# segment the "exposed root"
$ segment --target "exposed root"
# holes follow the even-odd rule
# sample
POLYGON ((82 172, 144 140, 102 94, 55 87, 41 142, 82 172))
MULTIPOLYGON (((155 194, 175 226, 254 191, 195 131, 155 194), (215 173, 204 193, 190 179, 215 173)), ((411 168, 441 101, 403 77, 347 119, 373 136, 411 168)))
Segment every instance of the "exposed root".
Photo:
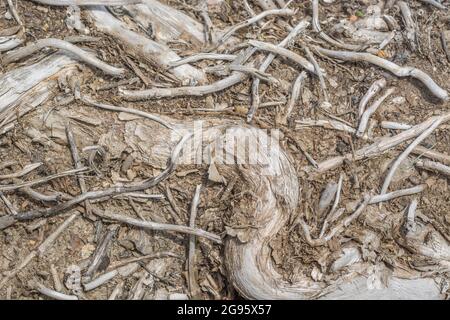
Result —
MULTIPOLYGON (((255 115, 260 104, 259 94, 259 90, 260 80, 258 79, 254 79, 252 85, 252 103, 247 115, 247 122, 250 123, 253 119, 254 115, 255 115)), ((295 28, 291 30, 287 37, 279 43, 278 47, 283 48, 287 47, 294 39, 308 27, 310 23, 306 20, 302 20, 297 24, 295 28)), ((275 54, 271 53, 265 59, 262 63, 259 69, 261 72, 265 72, 269 67, 276 56, 275 54)))
MULTIPOLYGON (((304 43, 321 43, 319 37, 332 45, 352 51, 344 52, 312 47, 334 64, 333 59, 371 63, 402 77, 410 76, 419 80, 439 99, 448 101, 448 94, 425 73, 415 68, 402 67, 372 54, 357 52, 367 47, 345 44, 322 33, 318 17, 319 1, 312 1, 314 34, 304 36, 299 45, 308 54, 308 60, 287 49, 309 24, 305 18, 293 28, 281 18, 275 18, 273 38, 288 29, 289 34, 278 46, 255 40, 239 45, 229 52, 216 45, 240 37, 237 31, 274 13, 288 15, 300 13, 286 8, 294 2, 281 0, 255 1, 265 11, 259 15, 244 1, 251 18, 223 32, 216 31, 218 16, 208 15, 206 2, 192 9, 204 19, 204 26, 182 12, 153 0, 132 1, 70 0, 65 1, 35 0, 39 3, 87 5, 82 11, 91 19, 90 30, 96 28, 121 44, 116 49, 138 78, 98 85, 93 78, 85 79, 74 74, 79 66, 76 60, 87 62, 111 75, 123 75, 124 70, 104 64, 68 42, 54 39, 39 40, 35 44, 6 54, 3 61, 13 62, 46 46, 63 49, 31 65, 19 67, 0 75, 0 134, 19 127, 14 125, 20 117, 64 91, 38 118, 23 121, 38 133, 26 131, 32 142, 39 143, 37 159, 10 161, 0 164, 0 170, 7 169, 0 177, 10 183, 0 185, 0 197, 7 207, 0 214, 0 231, 20 222, 35 220, 25 227, 29 234, 52 222, 50 218, 71 210, 77 210, 44 241, 0 280, 1 289, 36 257, 46 253, 58 237, 79 215, 80 204, 95 215, 95 245, 81 248, 91 256, 75 267, 82 269, 68 277, 76 283, 69 289, 75 295, 65 294, 56 268, 50 266, 54 289, 46 283, 29 282, 29 287, 52 299, 69 300, 86 299, 84 294, 105 285, 113 289, 112 280, 120 277, 109 298, 141 299, 155 287, 155 281, 166 281, 147 260, 166 258, 187 261, 186 278, 191 298, 202 297, 205 291, 216 299, 224 298, 222 284, 228 281, 242 297, 250 299, 344 299, 361 298, 410 299, 420 297, 440 298, 439 287, 425 276, 436 277, 437 271, 408 273, 423 266, 405 266, 422 260, 447 269, 450 261, 448 234, 435 215, 425 216, 420 210, 419 196, 402 212, 387 212, 408 200, 398 201, 384 212, 373 212, 375 204, 422 193, 435 177, 423 182, 416 176, 401 189, 387 193, 392 177, 402 161, 412 153, 419 154, 416 167, 449 176, 448 155, 418 146, 437 127, 450 119, 449 113, 431 117, 418 125, 382 122, 381 128, 402 131, 395 135, 377 138, 365 133, 371 116, 392 90, 366 109, 367 103, 387 85, 384 79, 375 82, 360 102, 358 115, 347 107, 358 104, 354 99, 337 100, 332 88, 339 90, 341 78, 331 72, 328 85, 316 60, 304 43), (190 239, 185 258, 181 250, 149 254, 132 241, 141 254, 104 266, 117 235, 134 228, 166 233, 175 239, 190 239), (379 195, 373 196, 366 184, 360 185, 358 181, 366 178, 354 162, 376 157, 411 139, 415 139, 393 164, 379 195), (313 125, 335 130, 345 143, 336 145, 337 157, 318 163, 314 159, 325 155, 314 153, 325 148, 322 143, 301 141, 304 133, 291 134, 292 122, 287 121, 301 98, 308 118, 295 121, 298 129, 313 125), (53 131, 55 123, 62 126, 62 141, 68 143, 73 161, 67 160, 55 169, 58 173, 24 181, 19 179, 47 161, 45 151, 61 141, 42 138, 34 125, 53 131), (320 90, 309 90, 304 82, 307 73, 290 72, 289 83, 279 75, 281 70, 266 72, 277 55, 286 57, 319 77, 326 102, 337 104, 328 110, 310 103, 320 100, 320 90), (295 229, 303 238, 296 248, 310 260, 291 276, 280 264, 278 240, 295 229), (172 103, 139 104, 139 108, 153 108, 150 112, 135 109, 117 99, 133 101, 151 99, 207 95, 206 107, 179 99, 181 105, 189 104, 188 111, 172 103), (224 264, 226 281, 198 271, 205 264, 196 262, 197 243, 202 251, 210 251, 211 264, 224 264), (245 81, 252 76, 252 104, 247 114, 236 105, 228 106, 229 101, 250 101, 249 91, 241 90, 223 98, 213 94, 245 81), (167 182, 158 190, 150 190, 173 175, 180 177, 195 175, 196 187, 189 212, 181 199, 191 199, 184 187, 167 182), (344 164, 349 166, 348 174, 340 173, 338 182, 327 185, 317 206, 311 203, 315 184, 335 180, 329 175, 315 176, 344 164), (80 187, 62 192, 55 186, 42 192, 34 186, 73 174, 80 187), (206 73, 188 64, 205 59, 229 61, 206 69, 223 78, 206 85, 206 73), (124 199, 140 218, 134 218, 109 206, 100 210, 95 206, 112 199, 124 199), (77 121, 90 140, 79 151, 72 128, 67 121, 77 121), (110 169, 112 183, 87 185, 87 176, 76 175, 89 170, 104 178, 110 169), (111 125, 105 111, 120 112, 117 127, 100 137, 96 129, 111 125), (150 221, 144 214, 144 205, 165 206, 168 220, 149 211, 150 221), (209 168, 197 166, 174 172, 190 158, 200 156, 200 162, 207 160, 209 168), (298 175, 297 166, 305 159, 293 159, 289 153, 290 148, 295 153, 303 153, 311 165, 298 175), (172 82, 174 77, 181 81, 173 87, 146 74, 150 69, 172 82), (260 80, 281 86, 282 90, 259 92, 260 80), (19 192, 39 203, 19 205, 12 191, 19 192), (134 170, 144 162, 153 166, 142 173, 149 179, 141 181, 134 170), (208 205, 199 212, 200 197, 219 200, 217 207, 208 205), (99 102, 104 90, 116 92, 119 86, 119 97, 108 96, 109 103, 99 102), (276 111, 268 109, 254 120, 257 109, 263 106, 278 106, 276 111), (126 7, 108 9, 87 4, 111 5, 126 2, 126 7), (278 131, 260 130, 273 128, 272 120, 282 133, 283 149, 278 142, 278 131), (385 252, 400 249, 391 245, 395 242, 407 250, 384 257, 385 252), (200 131, 196 126, 197 115, 208 117, 200 131), (231 219, 217 223, 214 219, 219 211, 231 219), (123 133, 126 147, 117 146, 115 138, 123 133), (79 119, 66 110, 81 107, 79 119), (131 288, 125 278, 133 274, 137 280, 131 288), (174 50, 193 49, 182 54, 188 58, 181 59, 174 50), (18 163, 37 163, 17 171, 18 163), (130 90, 120 87, 140 83, 144 85, 130 90), (102 119, 81 115, 86 109, 102 119), (319 119, 316 110, 333 120, 319 119), (61 172, 68 163, 77 169, 61 172), (216 52, 194 54, 206 48, 216 52), (361 137, 355 149, 353 135, 361 137), (290 92, 290 100, 278 95, 290 92), (300 194, 306 195, 304 203, 299 201, 300 194), (270 52, 265 58, 258 50, 270 52), (266 104, 259 103, 265 97, 270 99, 266 104), (219 192, 210 195, 210 186, 219 192), (261 128, 246 124, 253 121, 261 128), (421 160, 422 155, 435 161, 421 160), (114 223, 105 231, 104 224, 114 223), (360 119, 358 131, 353 127, 360 119), (169 48, 175 41, 176 49, 169 48), (359 147, 369 140, 371 144, 359 147), (151 202, 166 199, 163 203, 151 202)), ((0 37, 20 38, 17 29, 0 33, 0 37)), ((257 39, 267 41, 263 24, 257 39)), ((168 298, 189 298, 185 293, 175 293, 168 298)), ((352 93, 354 98, 361 87, 351 85, 352 93)), ((393 39, 393 33, 378 48, 385 46, 393 39)), ((11 298, 11 288, 5 288, 7 298, 11 298)), ((1 143, 17 136, 8 134, 1 143)))
POLYGON ((356 129, 345 124, 339 121, 333 120, 327 120, 321 119, 317 120, 309 119, 304 119, 302 120, 296 120, 295 123, 297 124, 296 129, 298 130, 303 128, 312 127, 321 127, 327 129, 336 130, 346 132, 350 134, 354 134, 356 133, 356 129))
POLYGON ((101 212, 96 209, 95 214, 103 218, 109 219, 141 228, 147 229, 149 230, 178 232, 196 236, 205 238, 213 241, 220 244, 222 241, 220 237, 214 234, 195 228, 178 225, 161 224, 149 221, 144 221, 135 219, 117 214, 111 213, 101 212))
POLYGON ((30 263, 31 260, 38 256, 44 255, 48 249, 52 246, 55 241, 60 235, 80 214, 78 212, 73 214, 68 218, 52 233, 34 250, 29 253, 19 264, 4 277, 0 281, 0 288, 4 287, 12 277, 13 277, 30 263))
POLYGON ((354 62, 365 62, 373 64, 390 72, 399 77, 412 77, 422 82, 430 91, 433 95, 440 99, 445 101, 449 99, 447 91, 443 89, 437 84, 434 81, 428 74, 418 69, 411 67, 401 67, 392 62, 368 53, 362 53, 346 51, 334 51, 318 47, 316 49, 322 54, 335 59, 354 62))
POLYGON ((360 102, 359 106, 359 110, 358 114, 360 118, 362 116, 369 101, 381 90, 385 87, 387 82, 384 78, 383 78, 376 81, 372 84, 367 92, 363 97, 360 102))
POLYGON ((60 6, 75 6, 73 5, 82 6, 102 5, 111 6, 115 6, 131 4, 140 3, 144 0, 29 0, 43 5, 60 6))
POLYGON ((441 10, 444 10, 448 8, 439 2, 435 0, 419 0, 422 2, 433 6, 441 10))
POLYGON ((291 51, 281 47, 272 44, 254 40, 249 40, 249 44, 257 49, 266 51, 285 57, 294 62, 298 64, 311 73, 316 74, 317 73, 313 64, 303 57, 291 51))
POLYGON ((369 108, 365 110, 361 116, 360 123, 358 129, 356 133, 356 136, 361 138, 365 133, 369 122, 370 117, 374 114, 384 101, 391 95, 395 92, 395 88, 391 88, 386 91, 384 95, 374 102, 369 108))
MULTIPOLYGON (((92 18, 95 25, 100 31, 105 33, 118 40, 134 55, 140 58, 164 69, 168 69, 171 62, 181 59, 177 54, 164 45, 153 41, 129 29, 124 22, 120 21, 112 15, 103 7, 89 7, 88 13, 92 18)), ((168 70, 183 82, 192 83, 202 82, 206 79, 204 73, 194 67, 187 65, 183 65, 168 70)))
POLYGON ((423 169, 435 172, 441 173, 447 176, 450 176, 450 167, 445 165, 438 162, 431 161, 427 160, 421 160, 416 162, 416 166, 422 169, 423 169))
MULTIPOLYGON (((424 132, 428 128, 438 119, 442 123, 450 121, 450 114, 445 114, 441 116, 432 117, 421 123, 392 137, 387 137, 381 138, 376 142, 358 150, 353 154, 349 154, 332 158, 319 163, 317 170, 319 172, 325 172, 338 167, 344 163, 345 159, 352 161, 358 161, 378 156, 402 143, 418 136, 424 132)), ((305 171, 309 172, 315 170, 312 168, 305 168, 305 171)))
POLYGON ((152 35, 159 41, 164 43, 175 40, 186 40, 198 46, 205 44, 203 26, 198 22, 182 12, 171 7, 163 4, 155 0, 141 0, 142 4, 130 5, 124 7, 125 11, 145 30, 152 30, 152 35))
POLYGON ((291 114, 294 109, 294 108, 298 101, 303 83, 307 77, 307 76, 306 72, 301 72, 298 76, 294 82, 292 86, 292 91, 286 109, 283 113, 281 120, 282 123, 287 123, 287 121, 291 114))
POLYGON ((269 16, 289 16, 295 14, 295 11, 288 9, 275 9, 271 10, 268 10, 263 12, 258 15, 247 20, 237 24, 232 27, 216 41, 219 45, 224 43, 226 41, 239 30, 246 27, 258 22, 259 21, 269 16))
POLYGON ((240 72, 233 72, 231 75, 212 84, 201 86, 170 88, 155 88, 144 90, 135 91, 123 89, 119 89, 119 94, 125 99, 129 101, 138 101, 155 99, 166 98, 171 98, 187 96, 204 96, 213 93, 220 92, 241 82, 248 78, 247 74, 240 72))
POLYGON ((222 60, 231 61, 235 60, 237 56, 235 55, 227 54, 205 53, 200 53, 191 56, 180 59, 180 60, 169 63, 170 67, 175 67, 180 66, 185 64, 194 63, 203 60, 222 60))
POLYGON ((66 41, 52 38, 39 40, 22 48, 16 50, 12 52, 8 52, 2 59, 2 62, 6 64, 20 60, 44 48, 49 47, 60 49, 69 52, 73 54, 80 60, 101 70, 107 74, 114 76, 124 76, 125 70, 121 68, 117 68, 109 65, 93 56, 89 53, 66 41))
POLYGON ((431 126, 424 131, 414 140, 396 160, 392 165, 386 177, 380 192, 381 196, 386 193, 389 187, 391 181, 395 173, 399 166, 408 156, 416 146, 417 146, 424 140, 441 124, 443 120, 442 118, 437 118, 431 125, 431 126))

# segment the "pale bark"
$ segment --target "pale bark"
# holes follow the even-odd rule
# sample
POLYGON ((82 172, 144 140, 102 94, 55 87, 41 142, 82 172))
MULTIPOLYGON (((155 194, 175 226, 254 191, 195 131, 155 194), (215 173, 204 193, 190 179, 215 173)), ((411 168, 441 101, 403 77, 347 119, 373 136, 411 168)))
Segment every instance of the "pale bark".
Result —
MULTIPOLYGON (((155 65, 163 69, 169 69, 170 63, 181 59, 177 54, 165 45, 155 42, 140 34, 130 30, 125 23, 119 20, 112 15, 103 7, 96 7, 90 7, 87 11, 91 17, 97 29, 120 41, 131 54, 140 58, 145 61, 155 65)), ((203 72, 189 65, 182 65, 169 70, 172 74, 178 78, 184 83, 196 83, 205 81, 205 76, 203 72)))

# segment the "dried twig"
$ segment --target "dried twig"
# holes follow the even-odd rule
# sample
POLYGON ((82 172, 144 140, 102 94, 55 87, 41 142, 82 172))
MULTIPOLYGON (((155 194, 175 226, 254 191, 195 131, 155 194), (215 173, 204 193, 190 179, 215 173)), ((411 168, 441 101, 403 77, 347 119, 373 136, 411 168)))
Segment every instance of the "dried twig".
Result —
POLYGON ((329 120, 321 119, 317 120, 309 119, 304 119, 300 120, 295 120, 296 125, 297 123, 296 129, 300 129, 308 127, 321 127, 327 129, 336 130, 346 132, 350 134, 354 134, 356 133, 356 129, 336 120, 329 120))
POLYGON ((368 102, 381 90, 386 86, 387 82, 385 78, 381 78, 383 79, 376 80, 370 87, 366 93, 361 100, 359 106, 358 115, 360 118, 363 114, 365 110, 365 108, 368 102))
MULTIPOLYGON (((191 298, 195 299, 200 293, 200 289, 198 285, 197 280, 195 266, 195 247, 196 239, 194 235, 190 235, 189 238, 188 264, 188 277, 189 281, 188 281, 191 298)), ((198 207, 200 201, 201 185, 198 185, 195 190, 195 193, 192 201, 191 208, 191 213, 189 221, 189 227, 195 228, 195 220, 197 215, 198 207)))
POLYGON ((411 188, 398 190, 388 193, 381 195, 377 195, 373 196, 370 200, 370 204, 377 204, 383 202, 389 201, 396 198, 416 194, 422 192, 428 187, 424 184, 425 185, 419 185, 411 188))
POLYGON ((101 212, 97 210, 93 212, 100 217, 105 219, 109 219, 130 225, 150 230, 179 232, 182 233, 189 234, 208 239, 220 244, 222 241, 220 237, 216 235, 206 231, 199 229, 178 225, 164 224, 147 221, 143 221, 139 220, 129 217, 117 214, 101 212))
POLYGON ((194 55, 182 58, 176 61, 171 62, 169 63, 169 67, 171 68, 200 61, 203 60, 215 60, 232 61, 236 59, 237 57, 236 55, 230 54, 207 53, 206 53, 199 53, 194 55))
POLYGON ((15 7, 12 0, 7 0, 8 6, 9 9, 12 15, 16 21, 20 26, 23 26, 23 22, 21 21, 20 16, 19 16, 15 7))
POLYGON ((413 18, 411 10, 408 4, 404 1, 397 1, 397 3, 400 9, 405 24, 406 32, 406 37, 408 40, 411 48, 414 52, 417 48, 417 38, 416 29, 417 29, 413 18))
POLYGON ((84 193, 54 207, 46 209, 42 209, 32 210, 28 212, 19 213, 12 219, 8 216, 4 217, 0 217, 0 230, 8 227, 18 221, 30 220, 46 216, 52 216, 63 212, 87 200, 92 200, 101 198, 110 197, 125 193, 141 191, 151 188, 167 178, 175 169, 182 149, 186 141, 191 138, 192 134, 187 134, 181 139, 172 152, 167 168, 161 172, 158 176, 149 179, 138 184, 133 185, 112 187, 108 189, 100 191, 92 191, 84 193))
POLYGON ((344 228, 351 224, 350 223, 359 218, 359 217, 364 211, 369 204, 371 197, 372 196, 366 195, 365 195, 363 201, 358 208, 353 214, 348 217, 344 219, 336 226, 323 238, 326 242, 330 240, 335 236, 344 230, 344 228))
POLYGON ((166 251, 162 251, 164 252, 159 252, 152 254, 126 259, 112 264, 108 267, 108 271, 112 271, 113 270, 130 264, 147 260, 165 258, 171 258, 182 259, 182 257, 174 253, 166 251))
POLYGON ((407 130, 412 128, 412 126, 408 124, 401 123, 390 121, 382 121, 380 125, 381 127, 385 129, 396 130, 407 130))
POLYGON ((335 200, 331 209, 328 215, 325 220, 320 233, 319 238, 322 238, 324 235, 329 222, 331 222, 331 221, 335 215, 335 213, 338 208, 338 207, 340 200, 344 176, 345 175, 341 174, 338 182, 336 191, 335 200))
POLYGON ((108 299, 109 300, 114 300, 121 295, 122 291, 123 291, 124 283, 123 281, 119 281, 110 295, 108 299))
POLYGON ((301 89, 305 80, 307 77, 307 73, 303 71, 298 76, 295 80, 292 86, 291 95, 288 102, 287 106, 284 112, 283 111, 282 122, 286 123, 296 104, 299 98, 301 91, 301 89))
MULTIPOLYGON (((116 39, 122 43, 126 51, 135 57, 143 60, 157 66, 167 69, 170 62, 179 60, 180 58, 177 54, 164 44, 153 41, 141 34, 133 31, 129 28, 127 24, 116 18, 103 7, 94 6, 88 7, 85 11, 92 19, 97 29, 116 39)), ((183 65, 169 70, 175 77, 185 83, 195 83, 205 81, 205 74, 199 70, 189 65, 183 65)))
POLYGON ((61 6, 91 6, 95 5, 116 6, 134 4, 143 2, 142 0, 31 0, 44 5, 61 6))
POLYGON ((180 224, 181 226, 182 222, 180 216, 181 216, 181 212, 178 206, 177 205, 170 188, 167 184, 166 187, 166 197, 170 205, 170 207, 174 210, 169 210, 176 224, 180 224))
POLYGON ((259 80, 267 82, 271 84, 279 84, 279 82, 276 78, 271 75, 267 73, 262 72, 254 67, 243 65, 239 65, 231 64, 229 65, 219 65, 207 68, 204 72, 211 72, 224 73, 228 74, 233 71, 245 73, 254 78, 258 78, 259 80))
MULTIPOLYGON (((146 90, 142 90, 132 91, 119 88, 119 94, 125 99, 131 101, 136 101, 161 98, 166 98, 186 96, 202 96, 224 90, 241 82, 247 79, 248 75, 241 72, 233 72, 231 75, 212 84, 200 86, 190 87, 166 88, 154 88, 146 90)), ((238 55, 232 64, 244 64, 254 52, 254 50, 246 50, 238 55)))
POLYGON ((28 164, 20 170, 20 171, 9 174, 4 175, 0 175, 0 180, 2 180, 18 178, 22 177, 33 171, 43 165, 44 164, 40 162, 38 163, 28 164))
POLYGON ((420 160, 415 163, 416 166, 422 169, 424 169, 435 172, 441 173, 445 175, 450 176, 450 166, 447 166, 441 163, 427 160, 420 160))
POLYGON ((435 0, 418 0, 420 1, 427 4, 431 5, 439 9, 444 10, 448 8, 439 2, 435 0))
POLYGON ((113 270, 102 274, 93 280, 89 282, 83 284, 83 287, 85 291, 90 291, 106 283, 112 279, 120 273, 116 270, 113 270))
POLYGON ((70 170, 59 173, 42 178, 31 181, 30 181, 19 183, 12 185, 0 185, 0 191, 11 191, 21 189, 27 187, 31 187, 37 185, 42 184, 55 179, 83 172, 85 172, 90 168, 84 167, 83 168, 70 170))
POLYGON ((134 192, 130 193, 125 193, 121 195, 115 196, 112 198, 133 198, 140 199, 144 201, 151 199, 160 200, 165 198, 163 194, 149 194, 143 193, 134 192))
POLYGON ((256 0, 257 4, 263 9, 266 10, 272 10, 276 8, 276 6, 272 0, 256 0))
POLYGON ((94 276, 97 271, 103 262, 108 253, 110 247, 113 239, 116 233, 118 228, 112 228, 105 233, 92 256, 90 264, 85 274, 86 278, 89 279, 94 276))
POLYGON ((200 5, 201 9, 200 10, 200 14, 202 18, 204 23, 204 27, 205 39, 206 43, 211 44, 215 42, 214 26, 208 12, 208 5, 207 0, 203 0, 200 5))
POLYGON ((92 106, 106 110, 118 112, 122 112, 137 115, 147 119, 149 119, 158 123, 169 129, 174 129, 173 125, 157 116, 140 110, 122 107, 115 106, 107 104, 97 102, 87 95, 82 94, 80 100, 88 105, 92 106))
POLYGON ((15 48, 24 42, 24 29, 22 25, 21 25, 10 28, 8 28, 1 30, 0 31, 0 52, 5 52, 11 50, 15 48))
POLYGON ((54 264, 51 264, 50 267, 50 269, 52 276, 55 290, 60 292, 61 291, 63 290, 63 286, 60 278, 58 274, 58 272, 54 264))
POLYGON ((141 264, 144 270, 142 271, 140 276, 138 280, 133 286, 129 292, 128 295, 128 300, 142 300, 146 291, 149 290, 153 290, 153 289, 155 282, 155 275, 152 271, 151 273, 149 269, 150 265, 146 265, 141 264))
POLYGON ((386 90, 385 94, 378 99, 368 108, 364 111, 361 117, 358 129, 357 128, 356 136, 360 138, 364 135, 368 125, 370 117, 376 112, 381 105, 388 97, 394 93, 396 89, 395 88, 391 88, 387 90, 386 90))
POLYGON ((79 300, 77 296, 73 295, 69 295, 50 289, 46 287, 42 284, 38 282, 36 284, 36 290, 40 293, 50 298, 57 300, 79 300))
POLYGON ((267 10, 247 20, 237 24, 232 27, 224 34, 219 38, 217 42, 219 45, 224 43, 227 40, 239 30, 246 27, 251 25, 269 16, 291 16, 295 14, 295 11, 290 9, 274 9, 272 10, 267 10))
POLYGON ((97 42, 101 40, 101 38, 100 37, 96 37, 85 35, 68 35, 70 36, 65 36, 63 40, 64 40, 71 43, 78 43, 93 42, 97 42))
MULTIPOLYGON (((67 199, 69 196, 64 195, 63 193, 57 192, 49 195, 38 192, 29 187, 24 187, 18 190, 31 198, 38 201, 47 202, 57 202, 61 200, 67 199)), ((23 181, 18 179, 14 179, 15 184, 16 183, 23 183, 23 181)))
POLYGON ((107 74, 114 76, 124 76, 125 70, 121 68, 117 68, 107 64, 86 51, 81 49, 74 45, 66 41, 58 39, 52 38, 48 38, 46 39, 42 39, 35 42, 24 47, 8 53, 2 58, 2 62, 6 64, 17 61, 34 53, 44 48, 49 47, 56 48, 62 50, 67 51, 75 55, 79 59, 84 62, 101 70, 107 74))
MULTIPOLYGON (((244 8, 251 17, 255 17, 256 16, 256 12, 253 9, 249 4, 247 0, 243 0, 242 3, 243 1, 244 8)), ((263 22, 261 21, 259 21, 257 22, 258 26, 262 27, 263 26, 263 22)))
POLYGON ((325 241, 323 238, 315 239, 312 238, 309 227, 303 218, 301 219, 300 219, 299 223, 301 227, 303 232, 303 236, 304 236, 307 243, 312 247, 322 246, 325 245, 325 241))
MULTIPOLYGON (((247 115, 247 121, 249 124, 252 120, 256 112, 259 107, 260 102, 259 95, 259 90, 260 80, 256 78, 253 80, 252 87, 252 103, 247 115)), ((279 43, 278 47, 283 48, 287 47, 296 37, 308 27, 310 23, 306 20, 303 20, 298 23, 294 29, 292 29, 285 39, 284 39, 279 43)), ((276 56, 275 54, 271 53, 266 58, 261 65, 259 69, 261 72, 265 72, 269 67, 276 56)))
MULTIPOLYGON (((146 90, 139 90, 135 91, 119 88, 119 94, 127 100, 134 101, 161 98, 165 98, 185 96, 202 96, 224 90, 229 87, 233 86, 247 79, 248 75, 241 72, 233 72, 231 75, 224 79, 218 81, 212 84, 200 86, 190 87, 168 88, 154 88, 146 90)), ((255 50, 245 50, 239 54, 233 62, 233 64, 244 64, 253 54, 255 50)))
MULTIPOLYGON (((326 219, 322 229, 321 234, 318 239, 312 239, 310 232, 309 227, 303 219, 300 219, 300 225, 302 228, 305 238, 309 245, 314 247, 323 245, 339 233, 353 221, 357 219, 364 211, 367 206, 389 201, 396 198, 416 194, 425 191, 426 185, 421 185, 407 189, 397 190, 388 194, 372 196, 365 195, 362 202, 353 214, 344 219, 325 236, 323 236, 325 230, 329 223, 337 220, 344 211, 334 211, 334 214, 330 214, 326 219)), ((335 199, 335 205, 340 200, 337 196, 335 199)), ((337 205, 332 207, 337 207, 337 205)))
POLYGON ((324 73, 320 67, 314 56, 310 50, 307 46, 303 46, 308 58, 313 65, 315 70, 316 75, 318 76, 321 88, 326 102, 329 102, 329 98, 325 81, 325 78, 324 73))
POLYGON ((421 70, 411 67, 402 67, 392 62, 369 53, 362 53, 346 51, 335 51, 317 47, 316 48, 320 53, 332 58, 345 61, 358 62, 367 62, 384 69, 399 77, 412 77, 422 82, 430 91, 433 95, 442 100, 448 100, 448 92, 442 88, 437 84, 434 81, 430 76, 421 70))
POLYGON ((150 80, 140 69, 133 61, 131 58, 127 57, 124 58, 124 59, 128 65, 137 76, 147 87, 152 84, 154 84, 153 81, 150 80))
POLYGON ((0 197, 1 199, 4 203, 9 214, 13 216, 17 214, 17 212, 12 204, 1 191, 0 193, 0 197))
POLYGON ((426 148, 421 146, 417 146, 417 147, 413 149, 412 153, 416 155, 422 156, 442 163, 446 165, 450 165, 450 155, 445 154, 426 148))
POLYGON ((317 162, 306 150, 306 149, 301 142, 297 141, 295 141, 295 144, 300 150, 308 161, 314 168, 318 168, 318 166, 317 162))
POLYGON ((318 215, 321 216, 335 198, 338 187, 338 186, 335 182, 331 182, 326 185, 326 186, 324 190, 321 195, 318 206, 318 215))
POLYGON ((407 232, 414 232, 416 228, 415 220, 417 205, 418 207, 418 203, 417 199, 413 199, 410 204, 408 208, 406 223, 405 228, 407 232))
POLYGON ((298 64, 308 71, 314 74, 317 74, 316 70, 313 64, 303 57, 297 54, 292 51, 279 46, 264 42, 254 40, 250 40, 248 43, 259 50, 270 52, 274 54, 282 56, 298 64))
POLYGON ((403 152, 396 160, 392 165, 386 177, 380 192, 380 196, 386 193, 393 177, 400 164, 406 159, 415 147, 416 147, 432 133, 442 122, 442 118, 437 118, 432 124, 432 125, 419 135, 403 152))
POLYGON ((19 272, 29 264, 31 260, 38 256, 43 256, 47 250, 51 247, 56 239, 80 214, 78 211, 69 217, 48 236, 47 239, 42 242, 37 248, 32 251, 19 263, 17 265, 14 269, 8 272, 0 281, 0 289, 12 278, 19 272))
MULTIPOLYGON (((196 46, 201 46, 205 44, 205 33, 214 38, 212 22, 210 26, 210 21, 205 22, 208 30, 205 30, 205 26, 182 11, 177 9, 170 5, 166 5, 164 2, 155 0, 143 0, 143 4, 131 5, 125 6, 123 9, 136 23, 140 25, 143 31, 160 44, 175 41, 189 42, 196 46), (151 31, 148 29, 151 25, 151 31)), ((188 6, 189 10, 197 12, 204 18, 210 18, 204 15, 204 8, 201 3, 207 0, 200 0, 197 7, 188 6)))
POLYGON ((141 90, 135 91, 119 88, 119 94, 125 99, 129 101, 137 101, 154 99, 179 97, 186 96, 202 96, 222 91, 239 83, 245 80, 248 76, 247 74, 239 72, 234 72, 229 76, 212 84, 201 86, 170 88, 154 88, 146 90, 141 90))
POLYGON ((323 32, 320 25, 319 16, 319 0, 313 0, 311 1, 312 5, 313 17, 312 21, 314 31, 325 41, 339 48, 347 50, 358 51, 362 50, 363 48, 362 46, 356 45, 346 44, 332 38, 323 32))
MULTIPOLYGON (((118 275, 121 275, 125 277, 135 272, 139 268, 140 264, 135 262, 130 262, 126 264, 119 263, 121 264, 113 268, 109 268, 110 271, 107 271, 88 283, 83 284, 84 290, 89 291, 93 290, 107 283, 118 275)), ((156 254, 146 256, 145 255, 146 259, 139 259, 144 257, 139 258, 134 260, 141 262, 147 259, 155 259, 168 257, 172 257, 172 253, 161 252, 156 254)), ((131 261, 132 259, 128 259, 131 261)))
MULTIPOLYGON (((450 113, 448 113, 440 116, 432 117, 417 125, 394 136, 382 138, 372 144, 355 151, 354 153, 350 153, 343 156, 338 156, 324 161, 318 164, 316 171, 322 173, 335 168, 343 164, 346 159, 350 161, 356 161, 377 156, 404 142, 416 137, 422 133, 434 123, 439 118, 442 122, 450 121, 450 113)), ((304 168, 308 172, 315 170, 311 168, 304 168)))
MULTIPOLYGON (((67 140, 69 145, 72 157, 75 167, 75 169, 79 169, 83 167, 78 151, 74 135, 71 129, 71 127, 69 123, 67 123, 65 128, 67 140)), ((85 193, 87 192, 87 188, 85 180, 80 174, 77 178, 81 193, 85 193)), ((87 201, 84 201, 85 213, 87 217, 90 215, 91 207, 89 200, 85 200, 87 201)))
POLYGON ((302 228, 305 239, 310 246, 315 247, 324 245, 329 241, 335 236, 341 233, 348 225, 359 217, 364 211, 368 205, 371 197, 369 195, 365 195, 363 201, 359 207, 355 210, 353 214, 344 219, 337 225, 325 236, 315 239, 312 238, 310 232, 309 227, 303 219, 300 219, 300 225, 302 228))
POLYGON ((448 46, 446 34, 448 33, 444 31, 442 32, 441 33, 441 43, 444 51, 446 55, 448 61, 450 62, 450 48, 448 46))

